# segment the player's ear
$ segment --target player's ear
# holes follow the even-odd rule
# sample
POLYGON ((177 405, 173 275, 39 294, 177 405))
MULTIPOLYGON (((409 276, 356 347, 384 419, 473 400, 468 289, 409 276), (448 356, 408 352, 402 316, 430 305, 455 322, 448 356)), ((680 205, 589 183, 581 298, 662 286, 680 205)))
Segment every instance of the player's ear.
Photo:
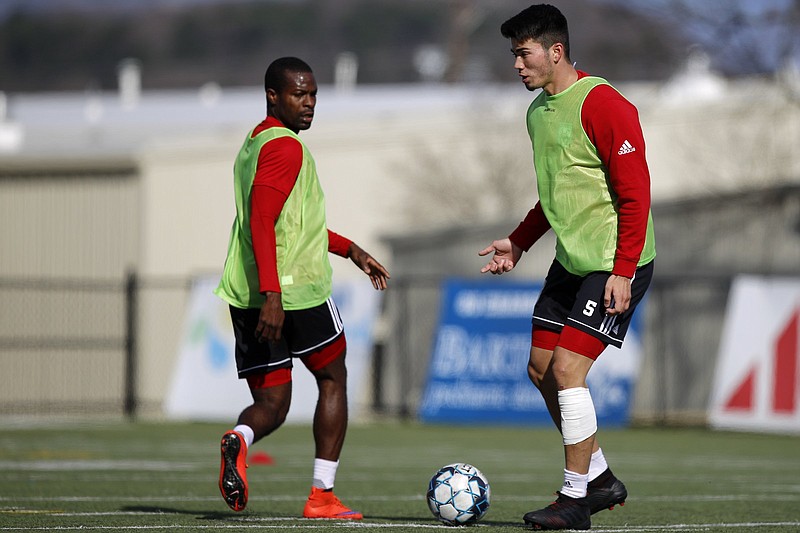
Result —
POLYGON ((551 58, 554 63, 558 63, 560 61, 564 58, 564 47, 562 43, 556 42, 551 46, 550 50, 551 58))
POLYGON ((266 96, 268 104, 272 106, 276 104, 277 102, 278 95, 276 91, 271 88, 266 90, 266 96))

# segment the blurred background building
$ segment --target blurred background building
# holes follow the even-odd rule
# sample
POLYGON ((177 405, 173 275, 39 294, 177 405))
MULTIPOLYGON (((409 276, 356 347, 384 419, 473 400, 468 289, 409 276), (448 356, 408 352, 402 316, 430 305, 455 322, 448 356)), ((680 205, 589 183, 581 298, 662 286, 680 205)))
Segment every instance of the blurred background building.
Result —
MULTIPOLYGON (((192 284, 220 273, 233 214, 232 163, 243 137, 264 115, 263 73, 270 60, 296 54, 311 64, 321 85, 314 126, 302 136, 315 156, 326 193, 329 227, 355 240, 388 266, 393 276, 375 332, 374 358, 361 402, 363 413, 413 416, 421 399, 438 313, 440 282, 449 277, 476 277, 483 262, 476 253, 493 239, 507 235, 537 200, 524 112, 533 96, 517 82, 507 42, 499 35, 499 24, 522 7, 511 0, 374 1, 362 0, 257 1, 209 0, 92 1, 0 1, 0 414, 91 414, 160 417, 177 361, 192 284)), ((800 2, 628 2, 582 0, 556 3, 571 21, 572 57, 581 69, 606 77, 639 108, 650 162, 658 252, 657 273, 649 299, 643 361, 632 413, 642 422, 704 422, 731 280, 742 273, 800 278, 800 2)), ((552 242, 544 241, 511 275, 512 279, 542 279, 551 261, 552 242)), ((360 280, 352 265, 334 261, 336 280, 360 280)))

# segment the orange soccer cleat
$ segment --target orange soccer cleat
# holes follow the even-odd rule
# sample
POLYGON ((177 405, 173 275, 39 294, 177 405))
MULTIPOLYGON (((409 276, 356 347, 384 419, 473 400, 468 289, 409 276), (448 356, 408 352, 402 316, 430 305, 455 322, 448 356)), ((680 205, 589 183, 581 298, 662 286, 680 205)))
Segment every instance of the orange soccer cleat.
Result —
POLYGON ((234 431, 229 431, 223 435, 221 442, 221 461, 219 485, 222 496, 231 509, 238 512, 244 510, 247 504, 248 496, 248 486, 246 476, 246 469, 247 445, 242 435, 234 431))
POLYGON ((361 520, 363 515, 346 507, 334 494, 332 489, 324 489, 312 487, 311 492, 304 508, 303 515, 306 518, 338 519, 347 520, 361 520))

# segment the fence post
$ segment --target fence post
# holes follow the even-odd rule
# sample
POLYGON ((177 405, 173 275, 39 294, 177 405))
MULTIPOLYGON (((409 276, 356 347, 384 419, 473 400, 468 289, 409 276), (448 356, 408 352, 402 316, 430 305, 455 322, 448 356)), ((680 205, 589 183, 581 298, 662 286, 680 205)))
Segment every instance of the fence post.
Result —
POLYGON ((383 399, 384 377, 384 357, 385 347, 383 339, 378 339, 373 343, 372 356, 372 404, 371 408, 373 413, 382 415, 385 411, 385 407, 383 399))
POLYGON ((403 283, 401 291, 399 286, 397 290, 399 298, 398 328, 399 348, 398 352, 399 360, 398 362, 399 372, 400 402, 398 414, 402 420, 408 420, 410 416, 409 396, 412 382, 410 374, 411 364, 411 357, 410 320, 410 299, 411 283, 403 283))
POLYGON ((137 348, 136 344, 137 326, 138 277, 135 271, 131 270, 127 274, 125 286, 126 315, 125 336, 125 376, 123 408, 124 414, 129 420, 134 420, 136 416, 137 402, 136 390, 137 380, 137 348))

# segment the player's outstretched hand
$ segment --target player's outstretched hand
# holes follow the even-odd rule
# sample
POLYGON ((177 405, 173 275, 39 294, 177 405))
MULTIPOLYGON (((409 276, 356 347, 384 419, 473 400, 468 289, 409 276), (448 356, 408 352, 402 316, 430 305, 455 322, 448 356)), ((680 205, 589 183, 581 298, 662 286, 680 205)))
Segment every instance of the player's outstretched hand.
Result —
POLYGON ((523 250, 511 242, 508 238, 493 241, 491 245, 478 252, 479 256, 485 256, 491 253, 494 253, 490 261, 481 269, 481 273, 491 272, 492 274, 499 275, 512 270, 522 256, 523 250))
POLYGON ((368 253, 362 249, 357 244, 352 243, 348 251, 348 257, 363 271, 369 276, 375 290, 383 290, 387 288, 387 282, 390 277, 388 270, 384 267, 368 253))

